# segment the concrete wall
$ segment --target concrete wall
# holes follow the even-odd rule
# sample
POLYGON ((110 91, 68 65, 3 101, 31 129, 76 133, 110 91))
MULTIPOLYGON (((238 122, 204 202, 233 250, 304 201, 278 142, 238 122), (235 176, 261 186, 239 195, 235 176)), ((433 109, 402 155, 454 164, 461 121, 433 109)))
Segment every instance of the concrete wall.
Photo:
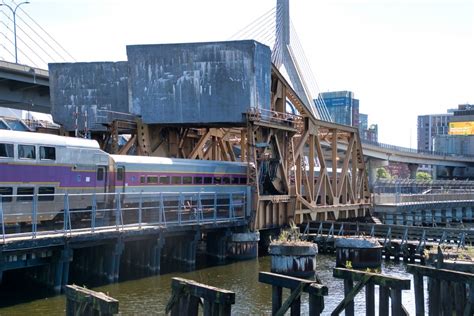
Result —
POLYGON ((78 121, 79 130, 84 130, 85 126, 86 112, 88 117, 87 122, 88 128, 93 131, 102 131, 106 129, 101 123, 107 123, 112 121, 115 116, 109 111, 129 113, 128 98, 128 77, 127 62, 94 62, 92 63, 55 63, 49 64, 49 73, 52 114, 55 122, 62 124, 67 131, 73 131, 75 128, 75 118, 76 106, 79 110, 78 121))
POLYGON ((271 52, 268 47, 254 41, 243 41, 173 44, 127 46, 130 82, 129 92, 131 112, 142 116, 145 123, 154 124, 238 124, 244 124, 243 114, 251 107, 270 109, 271 57, 271 52))

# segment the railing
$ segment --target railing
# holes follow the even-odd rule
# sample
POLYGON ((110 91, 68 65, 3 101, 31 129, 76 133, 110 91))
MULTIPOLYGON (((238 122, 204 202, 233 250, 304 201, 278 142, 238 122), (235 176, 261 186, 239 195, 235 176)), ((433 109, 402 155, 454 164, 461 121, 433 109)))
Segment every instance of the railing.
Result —
POLYGON ((249 120, 268 122, 272 122, 289 126, 298 129, 300 132, 300 129, 304 128, 303 123, 303 118, 302 116, 284 112, 280 112, 264 109, 256 108, 252 107, 247 113, 249 120))
POLYGON ((74 231, 87 232, 108 229, 122 230, 156 225, 169 227, 174 226, 224 222, 248 218, 250 214, 250 192, 248 187, 247 191, 227 192, 160 192, 116 193, 57 194, 31 195, 3 195, 0 199, 0 215, 1 225, 0 238, 4 239, 12 237, 28 236, 34 238, 41 234, 53 233, 67 235, 74 231))
POLYGON ((459 158, 468 157, 474 157, 474 155, 466 154, 461 155, 459 154, 453 153, 449 153, 437 151, 432 151, 419 149, 415 149, 398 146, 382 143, 372 141, 365 139, 361 139, 362 143, 375 146, 382 148, 390 149, 395 151, 399 151, 408 153, 421 154, 439 156, 441 156, 445 158, 448 157, 461 157, 459 158))
POLYGON ((474 193, 457 193, 435 194, 400 194, 374 194, 374 205, 385 205, 389 204, 404 205, 410 205, 428 203, 446 202, 461 201, 474 201, 474 193))

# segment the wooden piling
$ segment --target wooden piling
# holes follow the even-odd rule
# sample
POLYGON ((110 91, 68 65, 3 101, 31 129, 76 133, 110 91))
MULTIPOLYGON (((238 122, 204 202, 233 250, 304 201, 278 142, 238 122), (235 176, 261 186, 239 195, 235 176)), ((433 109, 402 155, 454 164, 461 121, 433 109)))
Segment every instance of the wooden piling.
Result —
POLYGON ((172 295, 166 307, 166 312, 173 316, 184 315, 197 315, 200 300, 203 299, 203 312, 204 316, 231 316, 231 305, 235 303, 235 293, 227 290, 221 289, 203 284, 190 280, 174 277, 171 284, 172 290, 172 295))
POLYGON ((259 272, 259 282, 272 285, 272 315, 284 315, 291 306, 291 315, 300 315, 301 309, 301 294, 304 292, 309 294, 309 307, 310 315, 320 315, 324 308, 324 296, 328 296, 328 291, 327 287, 310 280, 297 278, 280 274, 265 272, 259 272), (284 288, 291 289, 291 294, 282 305, 282 289, 284 288))
POLYGON ((66 300, 66 315, 69 316, 94 315, 99 315, 106 316, 118 314, 119 310, 119 301, 108 296, 103 293, 94 291, 74 285, 67 285, 65 289, 66 300))
POLYGON ((366 315, 369 316, 375 316, 375 303, 374 288, 374 284, 372 283, 368 283, 370 284, 367 284, 365 289, 366 305, 366 315))

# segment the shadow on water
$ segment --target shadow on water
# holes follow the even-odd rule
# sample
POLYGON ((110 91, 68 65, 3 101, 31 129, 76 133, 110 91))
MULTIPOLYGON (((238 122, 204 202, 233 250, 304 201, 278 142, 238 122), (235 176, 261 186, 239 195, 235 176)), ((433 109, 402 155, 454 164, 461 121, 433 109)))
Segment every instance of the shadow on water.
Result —
MULTIPOLYGON (((162 275, 139 278, 130 276, 118 283, 98 286, 93 286, 89 283, 75 283, 79 284, 87 284, 87 287, 103 292, 119 300, 121 313, 126 315, 159 314, 164 314, 165 307, 171 295, 170 283, 172 277, 182 277, 206 284, 230 290, 236 292, 236 304, 231 308, 234 315, 269 315, 271 311, 271 286, 258 283, 258 271, 270 271, 270 257, 266 256, 253 260, 235 262, 219 265, 217 261, 210 258, 200 256, 197 262, 197 270, 189 272, 179 272, 177 265, 164 265, 162 275)), ((7 282, 17 282, 16 288, 6 295, 1 294, 0 298, 1 304, 0 315, 25 315, 35 313, 43 313, 47 315, 59 315, 64 314, 65 306, 65 296, 48 296, 44 291, 37 288, 30 288, 27 280, 17 281, 13 276, 9 276, 7 282)), ((329 289, 329 296, 325 298, 325 309, 323 314, 329 314, 343 298, 343 281, 332 277, 332 270, 335 266, 335 257, 327 255, 318 255, 317 264, 319 277, 329 289)), ((412 277, 405 272, 405 266, 401 263, 385 263, 382 269, 384 273, 407 278, 412 277)), ((414 314, 414 299, 413 292, 404 292, 403 301, 409 312, 414 314)), ((355 304, 356 314, 361 314, 364 309, 364 295, 363 291, 356 297, 355 304)), ((308 314, 308 295, 302 295, 302 314, 308 314)), ((290 294, 284 291, 284 300, 290 294)))

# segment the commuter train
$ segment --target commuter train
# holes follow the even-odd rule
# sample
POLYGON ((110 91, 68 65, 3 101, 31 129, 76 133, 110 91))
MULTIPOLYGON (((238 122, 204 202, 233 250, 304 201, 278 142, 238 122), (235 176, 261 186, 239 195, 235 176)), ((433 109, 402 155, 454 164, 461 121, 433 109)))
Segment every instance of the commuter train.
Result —
MULTIPOLYGON (((135 205, 140 192, 214 192, 221 193, 241 191, 245 192, 247 184, 247 164, 238 162, 230 162, 178 159, 155 157, 111 155, 101 150, 97 142, 93 140, 36 133, 0 130, 0 191, 3 219, 6 224, 32 222, 32 205, 35 205, 37 221, 52 221, 65 209, 64 194, 68 193, 71 197, 68 204, 69 209, 88 209, 92 207, 91 194, 76 195, 80 193, 96 193, 96 204, 115 203, 113 193, 123 192, 122 205, 135 205)), ((149 194, 148 199, 158 199, 157 195, 149 194)))

